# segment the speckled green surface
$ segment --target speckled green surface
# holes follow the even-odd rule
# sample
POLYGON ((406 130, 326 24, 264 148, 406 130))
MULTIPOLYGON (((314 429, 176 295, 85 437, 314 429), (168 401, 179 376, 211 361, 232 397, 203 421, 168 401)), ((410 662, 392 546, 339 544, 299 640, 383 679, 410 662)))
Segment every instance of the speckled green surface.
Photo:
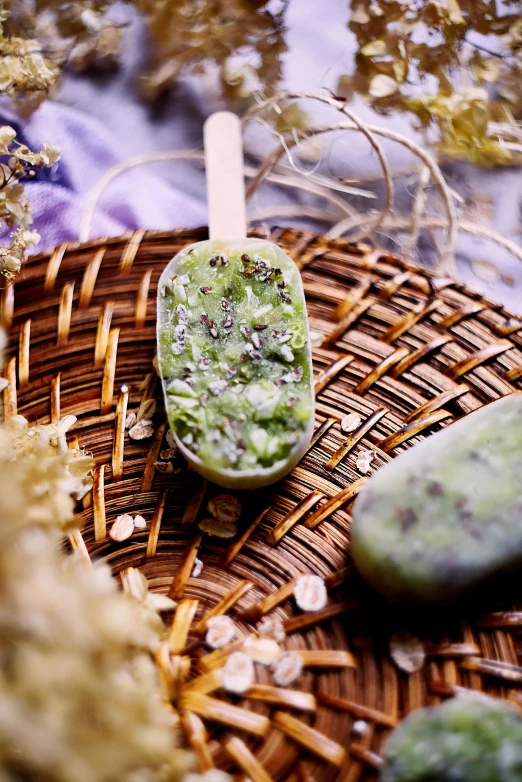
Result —
POLYGON ((419 709, 408 716, 395 730, 387 741, 384 751, 385 765, 380 776, 380 782, 522 782, 522 716, 520 711, 506 702, 474 698, 456 698, 436 707, 419 709))
POLYGON ((179 255, 175 273, 162 282, 160 293, 162 318, 159 334, 159 365, 165 384, 169 423, 181 442, 213 469, 251 470, 268 468, 287 459, 309 429, 313 414, 312 378, 305 304, 298 270, 294 263, 273 245, 258 239, 238 248, 232 244, 202 242, 179 255))
POLYGON ((522 395, 515 394, 497 401, 469 415, 403 453, 377 472, 368 482, 354 503, 351 544, 354 561, 365 579, 375 588, 389 598, 435 601, 451 599, 495 572, 512 565, 522 558, 522 395))

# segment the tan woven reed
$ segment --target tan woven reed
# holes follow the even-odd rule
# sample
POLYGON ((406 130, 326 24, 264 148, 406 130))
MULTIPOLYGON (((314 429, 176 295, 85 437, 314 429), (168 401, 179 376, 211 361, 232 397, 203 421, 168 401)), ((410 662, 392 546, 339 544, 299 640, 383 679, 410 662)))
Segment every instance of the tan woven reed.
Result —
POLYGON ((155 300, 157 280, 166 263, 185 244, 206 238, 204 231, 144 232, 82 245, 69 244, 29 260, 17 285, 2 290, 1 322, 11 335, 4 396, 7 415, 19 413, 41 424, 69 413, 79 416, 71 435, 97 459, 93 492, 83 500, 84 529, 70 540, 86 557, 105 558, 117 573, 130 566, 140 567, 154 588, 182 601, 170 643, 178 667, 169 674, 198 680, 182 695, 178 704, 186 733, 204 768, 215 764, 253 782, 276 780, 356 780, 373 778, 380 763, 380 749, 391 727, 409 710, 451 695, 463 688, 516 699, 522 675, 516 651, 522 616, 509 602, 455 616, 428 621, 417 628, 429 655, 423 670, 408 676, 393 664, 386 646, 391 633, 411 621, 367 592, 349 564, 350 503, 364 479, 354 464, 361 448, 376 450, 375 468, 440 427, 497 397, 516 391, 522 377, 522 322, 449 278, 439 278, 369 247, 281 229, 271 235, 302 268, 313 335, 318 424, 311 448, 299 466, 275 488, 244 494, 239 538, 231 542, 203 536, 196 524, 215 489, 185 469, 167 476, 154 469, 166 430, 159 412, 153 439, 133 441, 124 430, 125 415, 153 396, 163 405, 151 363, 155 352, 155 300), (215 674, 230 649, 210 655, 195 627, 210 609, 234 616, 244 639, 262 615, 278 615, 286 624, 285 648, 301 652, 306 668, 297 686, 274 692, 267 669, 247 698, 232 700, 216 687, 215 674), (293 578, 308 571, 326 577, 331 600, 318 615, 299 612, 292 598, 293 578), (123 512, 141 513, 150 524, 120 545, 106 534, 115 517, 123 512), (338 423, 350 410, 362 416, 361 426, 347 437, 338 423), (196 553, 205 565, 199 578, 190 577, 196 553), (362 737, 351 732, 357 718, 369 724, 362 737))

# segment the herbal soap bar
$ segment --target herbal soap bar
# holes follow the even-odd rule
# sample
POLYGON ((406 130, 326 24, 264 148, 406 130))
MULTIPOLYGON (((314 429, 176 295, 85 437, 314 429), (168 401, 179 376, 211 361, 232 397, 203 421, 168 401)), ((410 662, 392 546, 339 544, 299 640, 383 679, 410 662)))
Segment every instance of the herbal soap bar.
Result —
POLYGON ((369 480, 354 503, 351 542, 353 559, 360 572, 373 587, 389 598, 432 601, 449 600, 495 573, 518 563, 522 558, 522 395, 513 394, 476 411, 404 452, 381 469, 369 480))
POLYGON ((436 707, 419 709, 411 713, 392 733, 384 749, 384 765, 380 777, 380 782, 522 782, 522 713, 506 702, 485 699, 456 698, 436 707))
POLYGON ((169 422, 180 450, 197 471, 220 485, 233 488, 253 488, 272 483, 291 469, 306 451, 312 432, 314 416, 311 353, 304 296, 299 272, 293 261, 274 244, 256 238, 234 241, 214 241, 200 242, 185 249, 172 260, 160 279, 158 297, 158 356, 169 422))

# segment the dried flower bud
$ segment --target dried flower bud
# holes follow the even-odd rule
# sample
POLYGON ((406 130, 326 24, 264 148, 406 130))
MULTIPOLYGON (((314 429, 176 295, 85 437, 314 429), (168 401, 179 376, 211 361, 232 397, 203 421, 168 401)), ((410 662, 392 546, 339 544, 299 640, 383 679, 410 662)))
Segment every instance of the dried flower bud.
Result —
POLYGON ((237 532, 237 528, 235 524, 232 524, 221 522, 213 518, 205 518, 200 521, 198 525, 199 529, 212 536, 224 538, 230 538, 235 536, 237 532))
POLYGON ((356 466, 359 471, 364 475, 368 474, 372 462, 376 455, 376 452, 373 450, 361 450, 358 454, 356 461, 356 466))
POLYGON ((254 684, 254 665, 251 658, 243 652, 238 651, 232 653, 228 658, 223 669, 223 686, 226 691, 237 694, 243 694, 254 684))
POLYGON ((132 534, 134 530, 134 522, 132 517, 128 514, 123 514, 118 516, 113 525, 110 531, 110 537, 117 542, 121 542, 129 538, 132 534))
POLYGON ((397 667, 409 674, 413 673, 421 669, 425 660, 425 649, 420 639, 405 631, 403 632, 398 632, 392 635, 389 646, 390 650, 390 654, 397 667))
POLYGON ((209 501, 207 507, 211 514, 220 521, 233 524, 238 520, 241 513, 242 507, 235 496, 226 494, 220 494, 209 501))
POLYGON ((300 655, 293 651, 289 651, 281 654, 272 667, 274 682, 277 686, 287 687, 298 679, 302 672, 303 666, 303 661, 300 655))
POLYGON ((205 640, 208 645, 215 649, 221 648, 227 645, 236 637, 237 631, 235 623, 229 616, 224 615, 220 615, 207 619, 206 624, 207 632, 205 640))
POLYGON ((154 428, 152 423, 150 420, 143 418, 142 420, 133 425, 129 431, 129 435, 132 439, 137 440, 142 440, 147 439, 153 436, 154 432, 154 428))
POLYGON ((324 580, 320 577, 315 575, 306 575, 299 578, 296 583, 294 590, 294 594, 297 605, 302 610, 307 612, 318 611, 324 608, 327 602, 327 592, 324 580))

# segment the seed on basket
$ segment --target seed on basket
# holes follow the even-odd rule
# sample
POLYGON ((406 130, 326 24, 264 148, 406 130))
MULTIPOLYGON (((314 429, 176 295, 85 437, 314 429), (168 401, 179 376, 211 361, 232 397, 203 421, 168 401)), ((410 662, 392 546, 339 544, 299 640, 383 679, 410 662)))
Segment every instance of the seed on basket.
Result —
POLYGON ((132 439, 137 440, 143 440, 152 437, 154 433, 154 429, 152 421, 144 418, 138 422, 132 426, 132 427, 129 431, 129 435, 132 439))
POLYGON ((349 433, 356 430, 360 425, 362 420, 360 415, 353 412, 350 412, 342 418, 340 425, 341 430, 345 433, 349 433))
POLYGON ((221 522, 214 518, 203 518, 198 525, 199 529, 212 536, 224 538, 230 538, 235 536, 237 532, 237 528, 235 524, 221 522))
POLYGON ((294 594, 297 605, 302 610, 308 612, 319 611, 325 607, 327 602, 327 592, 324 580, 320 577, 315 575, 306 575, 299 578, 296 583, 294 590, 294 594))
POLYGON ((223 676, 222 683, 226 691, 238 694, 243 694, 254 684, 254 664, 248 655, 240 651, 232 653, 228 658, 223 669, 223 676))
POLYGON ((425 660, 425 650, 421 640, 408 632, 404 631, 393 634, 389 642, 390 654, 397 667, 409 674, 413 673, 421 669, 425 660))
POLYGON ((166 460, 172 459, 175 455, 178 449, 170 447, 160 451, 160 458, 166 460))
POLYGON ((235 623, 229 616, 223 615, 220 615, 209 618, 206 622, 207 632, 205 640, 208 645, 214 649, 218 649, 223 647, 230 643, 236 636, 237 630, 235 623))
POLYGON ((364 475, 368 474, 371 464, 374 459, 376 455, 376 451, 372 450, 360 450, 357 456, 356 463, 357 469, 364 475))
POLYGON ((279 686, 285 687, 296 681, 302 673, 303 665, 303 661, 300 655, 293 651, 289 651, 281 654, 272 667, 274 683, 279 686))
POLYGON ((127 514, 123 514, 117 517, 110 531, 110 537, 117 542, 121 542, 129 538, 132 534, 134 530, 134 521, 131 515, 127 514))
POLYGON ((243 650, 253 661, 261 664, 267 666, 273 665, 281 654, 281 649, 275 640, 267 638, 261 638, 259 639, 248 637, 243 645, 243 650))
POLYGON ((219 521, 234 524, 238 519, 241 513, 242 507, 235 496, 227 494, 221 494, 209 500, 207 507, 210 513, 219 521))
POLYGON ((285 630, 282 621, 278 618, 265 617, 256 625, 256 631, 259 637, 266 638, 273 638, 276 642, 281 643, 285 640, 286 636, 285 630))

